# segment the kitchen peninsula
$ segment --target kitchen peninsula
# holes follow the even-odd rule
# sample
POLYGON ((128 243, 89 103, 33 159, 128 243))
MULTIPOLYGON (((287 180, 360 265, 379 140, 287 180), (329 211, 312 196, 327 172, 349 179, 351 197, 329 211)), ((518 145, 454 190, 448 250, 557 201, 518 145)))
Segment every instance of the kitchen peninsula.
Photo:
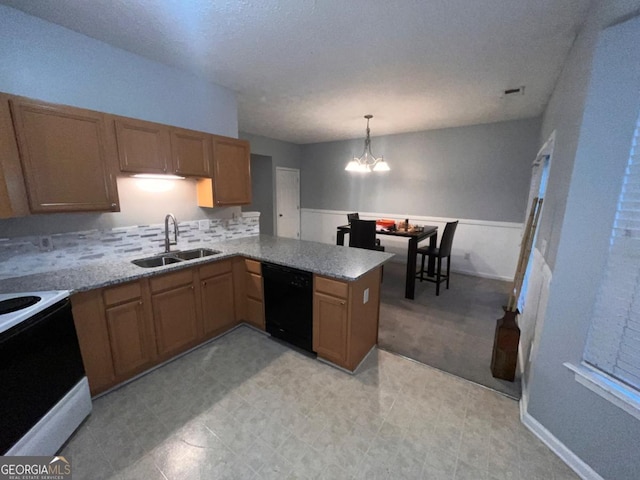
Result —
POLYGON ((393 256, 385 253, 261 235, 227 241, 190 243, 189 248, 210 248, 220 252, 215 255, 153 268, 141 268, 130 262, 139 256, 106 256, 99 261, 73 267, 52 266, 51 271, 0 280, 0 292, 70 290, 77 331, 92 393, 100 393, 228 331, 243 322, 261 330, 265 329, 261 261, 302 270, 313 274, 313 348, 319 358, 352 372, 377 342, 381 266, 393 256))

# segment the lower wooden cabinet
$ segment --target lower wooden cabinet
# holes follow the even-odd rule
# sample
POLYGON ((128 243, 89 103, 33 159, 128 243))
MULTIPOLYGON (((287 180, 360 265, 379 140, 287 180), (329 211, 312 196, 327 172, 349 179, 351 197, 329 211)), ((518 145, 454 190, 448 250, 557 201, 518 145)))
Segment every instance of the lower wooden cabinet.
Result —
POLYGON ((244 275, 245 285, 245 290, 246 314, 244 319, 250 324, 262 330, 265 330, 265 322, 263 298, 263 288, 261 270, 261 263, 255 260, 245 259, 245 271, 244 275))
POLYGON ((356 281, 346 282, 316 275, 314 279, 313 330, 313 348, 320 357, 349 370, 353 371, 377 342, 381 270, 379 268, 368 273, 356 281))
POLYGON ((114 370, 117 376, 124 377, 134 374, 150 364, 154 357, 146 332, 146 319, 142 300, 134 300, 108 308, 105 312, 110 339, 114 370))
POLYGON ((84 292, 73 295, 71 299, 75 323, 86 373, 89 380, 91 393, 96 394, 145 370, 154 364, 156 360, 155 336, 152 321, 143 298, 142 282, 130 282, 118 286, 84 292))
POLYGON ((347 356, 348 320, 348 312, 347 299, 335 297, 323 293, 317 292, 314 295, 314 312, 313 347, 318 355, 339 365, 345 365, 347 356))
POLYGON ((188 269, 150 278, 151 295, 158 353, 161 359, 165 359, 190 348, 198 344, 202 335, 202 328, 200 316, 197 307, 193 273, 193 269, 188 269))
POLYGON ((215 336, 231 328, 237 323, 234 305, 235 293, 232 262, 228 260, 205 265, 200 268, 200 284, 201 308, 203 323, 204 336, 208 338, 215 336))
MULTIPOLYGON (((164 361, 232 328, 242 320, 264 331, 265 325, 261 262, 240 257, 235 257, 115 286, 74 294, 71 299, 75 323, 85 368, 92 395, 98 394, 164 361)), ((314 279, 313 320, 313 347, 319 357, 352 371, 377 342, 380 283, 380 268, 351 283, 316 275, 314 279)))
POLYGON ((115 375, 109 335, 104 313, 104 305, 102 297, 102 290, 98 289, 74 294, 71 298, 73 316, 85 370, 89 383, 91 394, 95 395, 107 389, 115 384, 115 375))

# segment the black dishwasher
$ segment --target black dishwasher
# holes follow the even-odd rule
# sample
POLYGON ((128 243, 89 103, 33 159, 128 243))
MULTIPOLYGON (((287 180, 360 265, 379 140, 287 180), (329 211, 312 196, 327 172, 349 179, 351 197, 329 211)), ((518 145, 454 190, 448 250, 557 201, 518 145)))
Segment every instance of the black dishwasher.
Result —
POLYGON ((313 278, 312 273, 270 263, 262 263, 262 273, 264 285, 265 320, 266 331, 274 337, 285 341, 312 353, 312 312, 313 278))

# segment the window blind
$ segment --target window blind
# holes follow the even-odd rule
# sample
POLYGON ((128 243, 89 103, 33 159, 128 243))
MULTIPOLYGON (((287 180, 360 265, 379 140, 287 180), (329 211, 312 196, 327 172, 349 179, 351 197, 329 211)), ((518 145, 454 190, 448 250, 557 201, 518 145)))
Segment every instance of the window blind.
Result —
POLYGON ((592 314, 592 321, 584 356, 587 363, 629 385, 640 390, 640 147, 640 119, 638 119, 631 146, 629 159, 618 202, 614 225, 611 234, 609 251, 605 270, 592 314))

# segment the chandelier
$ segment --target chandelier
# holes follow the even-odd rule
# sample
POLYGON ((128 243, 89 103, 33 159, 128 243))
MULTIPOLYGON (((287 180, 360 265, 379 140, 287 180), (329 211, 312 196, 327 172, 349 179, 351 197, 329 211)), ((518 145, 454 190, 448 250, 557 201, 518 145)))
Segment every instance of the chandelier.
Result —
POLYGON ((354 157, 347 165, 345 169, 347 171, 351 171, 367 173, 373 171, 378 172, 390 170, 389 165, 384 160, 383 156, 376 158, 371 151, 371 146, 369 120, 374 116, 369 114, 364 116, 367 120, 366 136, 365 141, 363 154, 359 157, 354 157))

